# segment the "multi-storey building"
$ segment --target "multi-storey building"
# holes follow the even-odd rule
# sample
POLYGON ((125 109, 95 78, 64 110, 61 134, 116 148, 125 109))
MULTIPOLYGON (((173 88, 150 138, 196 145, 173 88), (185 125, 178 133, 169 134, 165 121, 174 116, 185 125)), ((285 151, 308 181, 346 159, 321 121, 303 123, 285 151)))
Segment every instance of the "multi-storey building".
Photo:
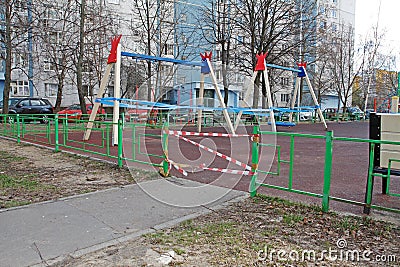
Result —
MULTIPOLYGON (((134 1, 112 0, 87 0, 88 7, 85 25, 87 49, 83 66, 84 79, 83 84, 89 98, 95 95, 104 68, 109 47, 109 38, 115 34, 123 34, 122 47, 124 51, 161 57, 171 57, 183 60, 200 61, 200 52, 213 51, 213 63, 217 80, 222 83, 222 50, 220 43, 210 41, 215 33, 207 20, 201 17, 206 15, 205 9, 209 8, 210 1, 183 0, 179 1, 134 1)), ((33 1, 33 24, 35 28, 32 39, 33 44, 30 48, 28 41, 18 46, 24 49, 15 53, 13 64, 22 66, 12 72, 12 87, 11 96, 45 96, 55 103, 58 89, 62 86, 63 93, 61 107, 78 102, 76 79, 76 50, 79 39, 79 6, 69 6, 63 0, 51 1, 33 1), (32 62, 29 66, 29 55, 32 55, 32 62), (66 20, 71 23, 64 26, 66 20), (31 68, 32 75, 28 75, 31 68)), ((125 96, 146 99, 150 88, 154 99, 162 95, 165 101, 177 101, 179 88, 190 90, 195 96, 200 76, 199 69, 166 63, 147 62, 134 59, 124 58, 122 87, 125 96), (151 76, 151 83, 143 82, 151 76), (147 63, 152 66, 149 70, 147 63)), ((325 13, 324 17, 318 22, 320 28, 329 28, 334 32, 340 24, 354 24, 354 10, 355 0, 314 0, 318 2, 318 12, 325 13)), ((293 75, 288 72, 273 76, 274 106, 287 106, 293 90, 293 75)), ((229 72, 228 83, 233 99, 228 105, 236 105, 247 74, 236 69, 237 57, 233 50, 231 64, 227 68, 229 72)), ((247 41, 249 37, 239 31, 232 31, 230 48, 241 52, 241 45, 247 41)), ((294 67, 293 59, 282 58, 275 64, 294 67)), ((2 83, 4 79, 4 72, 0 72, 0 99, 2 95, 2 83)), ((107 94, 112 95, 113 86, 111 78, 107 94)), ((283 42, 279 45, 284 49, 288 44, 283 42)), ((231 0, 232 5, 239 1, 231 0)), ((250 73, 253 67, 249 65, 250 73)), ((329 100, 326 105, 330 105, 329 100)))

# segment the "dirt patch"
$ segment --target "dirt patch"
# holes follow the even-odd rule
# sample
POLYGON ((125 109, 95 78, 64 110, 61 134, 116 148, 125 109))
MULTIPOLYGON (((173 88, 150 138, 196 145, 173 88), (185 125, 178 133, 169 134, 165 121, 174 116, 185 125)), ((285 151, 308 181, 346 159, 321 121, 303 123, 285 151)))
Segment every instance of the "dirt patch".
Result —
POLYGON ((397 266, 400 262, 400 229, 398 225, 376 220, 366 217, 340 215, 335 213, 323 213, 319 207, 308 206, 270 197, 260 196, 231 205, 228 207, 183 223, 175 227, 152 233, 144 236, 136 240, 113 246, 79 258, 69 258, 55 266, 163 266, 167 265, 178 266, 397 266))
MULTIPOLYGON (((88 158, 60 152, 56 153, 51 150, 25 144, 18 144, 12 141, 0 139, 0 208, 6 208, 50 200, 54 200, 59 198, 121 186, 129 184, 135 183, 135 179, 127 168, 119 168, 114 164, 99 161, 95 161, 88 158)), ((145 172, 139 170, 132 173, 137 177, 143 178, 157 176, 157 173, 145 172)))

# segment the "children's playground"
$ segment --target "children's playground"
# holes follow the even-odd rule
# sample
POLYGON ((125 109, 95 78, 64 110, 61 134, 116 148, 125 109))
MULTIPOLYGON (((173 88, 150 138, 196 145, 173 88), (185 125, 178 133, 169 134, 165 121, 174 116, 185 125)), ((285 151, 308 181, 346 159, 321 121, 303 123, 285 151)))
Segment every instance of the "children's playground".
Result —
POLYGON ((265 53, 257 54, 258 59, 251 82, 260 74, 263 86, 262 91, 267 100, 267 108, 252 108, 246 104, 254 87, 248 86, 238 107, 226 107, 212 68, 210 53, 202 54, 202 62, 189 62, 121 52, 117 37, 113 42, 106 72, 101 83, 99 95, 103 92, 114 66, 115 92, 118 90, 121 56, 133 57, 139 60, 160 60, 176 64, 192 64, 201 69, 199 97, 193 99, 192 105, 173 105, 164 103, 121 98, 117 93, 114 97, 97 99, 90 117, 72 121, 66 117, 56 115, 46 124, 36 123, 41 116, 1 115, 0 136, 22 142, 28 142, 48 147, 56 151, 66 151, 114 162, 119 166, 133 169, 143 169, 160 172, 160 178, 172 175, 199 182, 250 192, 251 197, 259 193, 287 198, 291 200, 321 205, 323 211, 336 210, 359 214, 364 213, 385 212, 400 213, 400 135, 399 130, 400 114, 392 113, 382 114, 374 112, 369 120, 351 121, 327 121, 323 115, 306 70, 306 63, 300 63, 296 69, 266 64, 265 53), (280 68, 297 74, 293 96, 297 95, 302 78, 307 83, 315 105, 307 107, 295 106, 297 97, 293 97, 289 108, 273 108, 267 68, 280 68), (215 89, 217 106, 209 107, 204 106, 204 83, 206 77, 210 77, 215 89), (137 109, 147 112, 146 121, 126 120, 124 112, 137 109), (103 120, 96 120, 97 109, 101 104, 113 106, 113 114, 103 120), (314 119, 308 122, 300 122, 295 120, 297 114, 306 110, 312 112, 314 119), (288 121, 279 120, 278 114, 287 114, 288 121))

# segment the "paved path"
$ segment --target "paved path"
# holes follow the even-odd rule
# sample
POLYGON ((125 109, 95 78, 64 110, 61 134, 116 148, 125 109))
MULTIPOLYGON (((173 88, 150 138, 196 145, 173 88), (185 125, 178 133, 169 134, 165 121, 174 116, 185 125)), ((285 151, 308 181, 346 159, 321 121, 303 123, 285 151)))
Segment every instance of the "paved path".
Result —
POLYGON ((51 202, 37 204, 6 210, 0 211, 0 266, 45 266, 63 259, 68 255, 78 256, 122 241, 131 239, 158 229, 176 224, 182 221, 210 211, 228 203, 247 197, 246 193, 223 188, 174 178, 146 182, 139 185, 135 185, 92 193, 51 202))

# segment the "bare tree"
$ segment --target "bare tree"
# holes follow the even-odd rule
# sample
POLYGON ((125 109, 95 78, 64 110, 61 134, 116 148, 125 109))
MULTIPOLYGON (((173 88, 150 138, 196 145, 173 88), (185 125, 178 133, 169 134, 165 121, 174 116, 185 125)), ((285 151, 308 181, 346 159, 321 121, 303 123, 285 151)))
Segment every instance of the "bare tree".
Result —
POLYGON ((228 103, 229 82, 228 71, 228 67, 231 60, 231 56, 230 52, 232 51, 231 46, 235 21, 235 18, 233 12, 233 5, 231 1, 219 0, 211 0, 204 7, 198 20, 199 25, 201 25, 204 40, 208 43, 217 46, 218 56, 217 60, 221 61, 222 78, 224 91, 224 102, 226 106, 228 103))
MULTIPOLYGON (((37 46, 36 49, 36 58, 45 66, 37 69, 41 70, 45 69, 45 71, 39 71, 40 76, 47 81, 56 80, 57 84, 57 93, 55 105, 56 110, 60 109, 63 93, 64 86, 66 81, 67 74, 72 72, 73 68, 72 60, 71 60, 75 47, 71 45, 76 41, 76 29, 75 25, 76 13, 75 5, 71 2, 67 2, 60 6, 56 3, 48 2, 43 2, 35 6, 34 14, 39 18, 35 26, 36 33, 35 38, 37 46)), ((48 92, 51 88, 45 88, 48 92)))
POLYGON ((5 0, 0 3, 1 14, 4 19, 1 34, 1 42, 5 49, 5 54, 3 58, 5 61, 5 78, 3 96, 3 113, 7 115, 9 108, 8 102, 11 89, 11 81, 12 79, 11 74, 14 69, 18 69, 26 75, 29 76, 26 72, 26 61, 28 53, 28 32, 31 26, 31 22, 28 18, 28 4, 31 5, 31 2, 12 0, 5 0))
MULTIPOLYGON (((236 5, 235 16, 236 20, 235 27, 238 35, 243 36, 236 47, 236 56, 238 59, 238 66, 243 71, 249 73, 256 64, 255 54, 262 52, 268 52, 267 63, 280 64, 283 58, 290 62, 294 66, 294 61, 306 58, 314 53, 312 44, 315 37, 315 21, 318 15, 315 11, 316 3, 313 1, 302 1, 302 5, 298 5, 297 1, 263 0, 237 0, 236 5), (303 50, 298 48, 303 46, 303 50)), ((258 89, 254 91, 253 100, 253 106, 258 107, 258 89)), ((256 89, 260 82, 259 78, 256 78, 256 89)), ((265 90, 263 90, 263 97, 267 96, 265 90)), ((273 74, 269 77, 273 80, 273 74)))
MULTIPOLYGON (((132 41, 139 51, 151 56, 162 57, 170 57, 179 58, 187 53, 188 40, 192 36, 185 36, 179 32, 181 24, 184 23, 184 19, 188 14, 185 13, 186 9, 181 7, 185 5, 174 1, 139 0, 132 3, 132 21, 130 27, 133 36, 132 41)), ((168 89, 172 87, 174 75, 177 70, 176 66, 163 62, 156 62, 147 61, 143 62, 146 74, 147 88, 147 100, 152 99, 153 90, 157 89, 157 94, 163 99, 168 89)), ((194 30, 186 30, 185 33, 190 35, 194 30)))
MULTIPOLYGON (((334 34, 332 33, 331 43, 332 41, 332 49, 331 56, 329 60, 329 68, 332 73, 332 75, 334 82, 334 88, 343 106, 343 112, 346 112, 346 109, 350 102, 353 91, 353 86, 359 75, 362 71, 365 65, 365 58, 359 55, 359 51, 355 51, 354 38, 354 28, 351 26, 344 26, 334 34)), ((340 103, 338 103, 338 110, 340 107, 340 103)))

